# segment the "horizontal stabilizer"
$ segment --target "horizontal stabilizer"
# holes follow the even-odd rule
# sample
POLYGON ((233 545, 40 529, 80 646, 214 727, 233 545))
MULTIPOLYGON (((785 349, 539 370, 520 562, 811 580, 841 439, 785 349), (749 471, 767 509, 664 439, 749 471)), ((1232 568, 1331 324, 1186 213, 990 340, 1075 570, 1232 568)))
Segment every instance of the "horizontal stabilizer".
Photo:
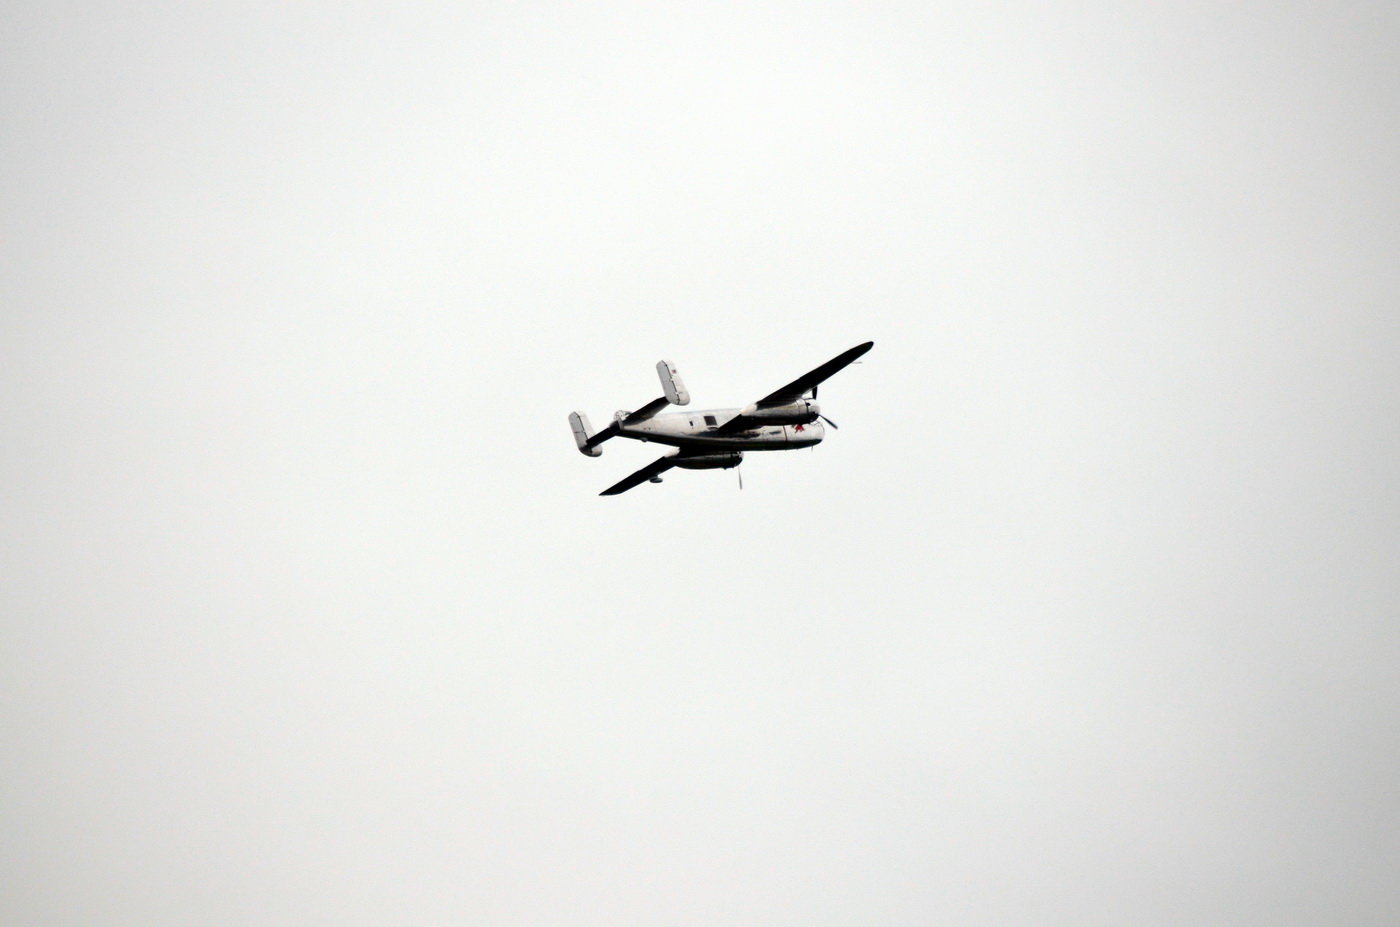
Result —
POLYGON ((623 425, 630 425, 643 421, 652 417, 658 412, 669 404, 668 398, 663 396, 652 401, 641 409, 631 413, 621 420, 623 425))
POLYGON ((607 440, 618 435, 620 431, 619 425, 615 421, 599 432, 592 435, 588 440, 587 444, 588 448, 592 449, 607 440))

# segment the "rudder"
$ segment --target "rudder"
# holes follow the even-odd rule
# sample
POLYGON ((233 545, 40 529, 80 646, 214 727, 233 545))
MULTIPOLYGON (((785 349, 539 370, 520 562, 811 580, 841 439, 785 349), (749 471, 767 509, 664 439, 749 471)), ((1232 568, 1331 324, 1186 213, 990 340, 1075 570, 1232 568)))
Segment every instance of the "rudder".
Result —
POLYGON ((569 414, 570 425, 580 453, 595 458, 601 456, 601 450, 589 443, 590 439, 593 435, 590 422, 584 413, 576 411, 569 414))

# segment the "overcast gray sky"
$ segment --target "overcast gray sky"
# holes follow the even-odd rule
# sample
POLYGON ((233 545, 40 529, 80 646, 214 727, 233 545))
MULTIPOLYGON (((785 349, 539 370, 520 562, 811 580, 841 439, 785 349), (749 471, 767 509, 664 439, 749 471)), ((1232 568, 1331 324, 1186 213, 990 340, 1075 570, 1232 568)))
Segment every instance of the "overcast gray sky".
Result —
POLYGON ((25 925, 1395 924, 1400 915, 1400 579, 1399 12, 1383 3, 149 4, 11 4, 0 27, 0 348, 0 920, 25 925), (599 422, 658 396, 654 362, 675 360, 699 408, 744 404, 867 338, 877 347, 821 392, 840 430, 812 452, 749 456, 742 493, 732 472, 682 472, 614 499, 595 494, 656 456, 656 448, 614 441, 596 461, 576 453, 565 416, 577 407, 599 422))

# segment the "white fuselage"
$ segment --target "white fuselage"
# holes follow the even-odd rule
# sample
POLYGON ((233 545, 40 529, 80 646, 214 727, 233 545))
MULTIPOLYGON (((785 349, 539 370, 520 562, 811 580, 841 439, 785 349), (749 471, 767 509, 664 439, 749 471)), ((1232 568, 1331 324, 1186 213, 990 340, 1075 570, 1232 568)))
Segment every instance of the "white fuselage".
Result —
POLYGON ((819 419, 807 424, 763 425, 727 434, 716 434, 717 428, 741 413, 741 409, 717 409, 659 414, 631 425, 622 425, 623 412, 618 415, 619 436, 697 451, 709 450, 772 451, 810 447, 824 440, 824 428, 819 419))

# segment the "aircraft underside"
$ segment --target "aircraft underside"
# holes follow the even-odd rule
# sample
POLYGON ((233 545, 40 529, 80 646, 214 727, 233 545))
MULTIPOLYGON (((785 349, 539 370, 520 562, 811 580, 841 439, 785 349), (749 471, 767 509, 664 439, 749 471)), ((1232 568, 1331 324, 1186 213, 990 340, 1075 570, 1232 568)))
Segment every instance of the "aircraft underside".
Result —
POLYGON ((673 467, 685 469, 729 469, 740 465, 744 451, 780 451, 814 446, 825 438, 824 422, 836 427, 822 412, 816 400, 818 386, 829 377, 854 362, 874 345, 867 341, 839 355, 744 408, 663 413, 664 408, 689 405, 690 397, 673 364, 663 359, 656 366, 664 395, 633 411, 618 411, 609 426, 595 432, 586 415, 577 411, 570 414, 569 421, 578 450, 587 457, 600 457, 600 445, 611 438, 621 437, 678 448, 603 491, 601 495, 617 495, 645 482, 661 482, 661 474, 673 467))
POLYGON ((786 426, 771 426, 731 435, 673 434, 657 431, 621 430, 618 436, 685 449, 706 450, 773 451, 787 450, 813 446, 824 438, 824 430, 818 422, 810 425, 786 426))

